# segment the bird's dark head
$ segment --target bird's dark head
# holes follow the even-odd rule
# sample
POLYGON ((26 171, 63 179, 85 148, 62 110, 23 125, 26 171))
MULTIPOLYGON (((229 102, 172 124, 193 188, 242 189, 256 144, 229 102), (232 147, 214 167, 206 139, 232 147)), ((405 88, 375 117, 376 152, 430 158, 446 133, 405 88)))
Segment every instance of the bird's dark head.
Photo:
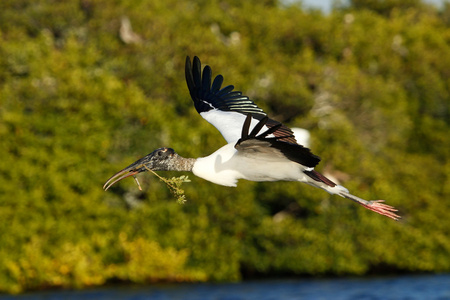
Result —
POLYGON ((153 171, 165 171, 171 169, 171 163, 178 155, 173 149, 164 147, 155 150, 149 154, 133 163, 127 167, 117 173, 110 178, 108 180, 103 187, 104 191, 105 190, 109 189, 112 185, 121 180, 128 177, 133 176, 137 174, 148 170, 149 169, 153 171))

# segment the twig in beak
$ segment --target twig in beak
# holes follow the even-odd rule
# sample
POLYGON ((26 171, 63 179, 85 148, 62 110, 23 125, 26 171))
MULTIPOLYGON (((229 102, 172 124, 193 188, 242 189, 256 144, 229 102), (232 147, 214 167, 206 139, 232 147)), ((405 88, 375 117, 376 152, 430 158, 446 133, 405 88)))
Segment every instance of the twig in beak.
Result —
POLYGON ((134 175, 133 176, 133 177, 138 186, 139 190, 142 191, 142 189, 137 177, 134 175))

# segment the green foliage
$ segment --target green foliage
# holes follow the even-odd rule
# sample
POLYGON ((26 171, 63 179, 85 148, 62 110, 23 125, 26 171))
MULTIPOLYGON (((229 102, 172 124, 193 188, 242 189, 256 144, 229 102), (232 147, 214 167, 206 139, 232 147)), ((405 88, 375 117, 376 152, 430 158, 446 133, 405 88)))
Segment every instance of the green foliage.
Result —
POLYGON ((0 13, 0 229, 0 291, 16 293, 31 289, 100 285, 111 280, 138 282, 171 281, 239 280, 246 276, 367 274, 377 272, 450 272, 450 227, 447 201, 450 197, 450 73, 450 37, 448 5, 441 12, 419 1, 369 1, 352 1, 349 7, 338 8, 328 15, 302 10, 299 5, 277 5, 275 1, 69 1, 0 1, 0 13), (274 118, 291 126, 307 127, 312 135, 312 150, 324 159, 318 170, 333 175, 354 194, 369 199, 385 198, 388 204, 398 207, 405 220, 396 223, 345 200, 308 186, 289 182, 265 183, 240 182, 237 188, 221 187, 196 178, 181 187, 187 178, 169 172, 162 183, 149 173, 139 174, 142 191, 129 179, 116 184, 106 193, 101 188, 106 179, 120 168, 162 146, 172 147, 184 157, 206 156, 225 143, 218 132, 199 117, 192 106, 184 80, 184 56, 198 55, 204 64, 211 64, 214 74, 223 73, 226 84, 232 84, 252 98, 274 118), (121 17, 127 16, 140 38, 128 44, 119 36, 121 17), (190 199, 183 205, 177 205, 172 194, 179 200, 190 199))
MULTIPOLYGON (((146 169, 150 172, 157 176, 159 179, 165 183, 179 204, 185 204, 186 200, 185 192, 184 191, 181 187, 182 183, 186 182, 190 182, 190 181, 187 176, 183 175, 179 177, 165 178, 157 174, 157 173, 145 166, 146 169)), ((140 190, 143 190, 142 189, 138 180, 136 176, 135 178, 136 182, 138 185, 140 190)))

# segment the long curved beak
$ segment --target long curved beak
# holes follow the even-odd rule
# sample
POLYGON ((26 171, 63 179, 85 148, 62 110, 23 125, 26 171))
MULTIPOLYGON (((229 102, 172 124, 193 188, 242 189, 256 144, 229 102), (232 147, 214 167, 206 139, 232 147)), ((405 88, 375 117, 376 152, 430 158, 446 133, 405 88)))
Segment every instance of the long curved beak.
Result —
POLYGON ((144 157, 133 163, 127 167, 110 177, 104 185, 103 188, 106 192, 109 188, 117 182, 128 177, 133 176, 141 172, 146 171, 146 163, 148 164, 150 156, 151 155, 148 155, 144 157))

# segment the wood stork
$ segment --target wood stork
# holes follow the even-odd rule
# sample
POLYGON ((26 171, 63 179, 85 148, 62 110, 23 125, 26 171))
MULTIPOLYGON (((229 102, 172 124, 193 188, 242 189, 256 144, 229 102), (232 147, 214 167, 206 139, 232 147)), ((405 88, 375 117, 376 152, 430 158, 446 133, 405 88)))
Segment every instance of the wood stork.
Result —
POLYGON ((191 171, 197 176, 219 185, 235 187, 239 179, 244 179, 252 181, 299 181, 322 189, 331 194, 335 194, 354 201, 368 209, 396 220, 401 217, 397 215, 394 207, 384 204, 384 200, 376 200, 368 201, 350 194, 346 188, 335 183, 314 169, 321 159, 312 153, 308 148, 298 144, 292 131, 282 124, 267 117, 266 113, 251 100, 240 92, 234 90, 234 86, 229 85, 221 89, 223 81, 222 75, 216 76, 212 82, 212 72, 209 66, 205 66, 202 73, 199 57, 194 57, 192 65, 189 57, 186 57, 185 74, 188 88, 195 107, 200 115, 219 130, 228 143, 207 157, 193 158, 183 158, 170 148, 159 148, 115 174, 102 186, 106 190, 118 181, 145 171, 149 168, 154 171, 191 171))

